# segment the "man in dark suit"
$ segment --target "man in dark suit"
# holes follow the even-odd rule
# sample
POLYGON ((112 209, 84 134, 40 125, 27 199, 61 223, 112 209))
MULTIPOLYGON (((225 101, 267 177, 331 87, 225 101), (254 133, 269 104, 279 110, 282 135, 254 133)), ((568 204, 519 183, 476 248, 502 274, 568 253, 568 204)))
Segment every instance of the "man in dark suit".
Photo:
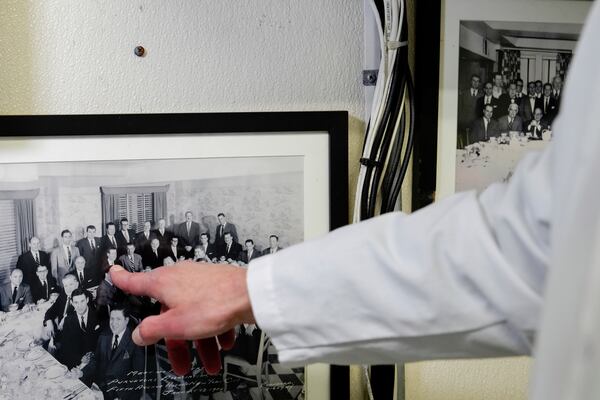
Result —
POLYGON ((110 312, 109 330, 104 331, 99 337, 95 351, 89 362, 82 370, 84 382, 90 383, 95 381, 103 392, 106 399, 140 399, 140 392, 137 388, 139 383, 126 384, 120 382, 133 380, 129 377, 136 377, 138 373, 144 370, 144 354, 142 348, 134 344, 131 337, 131 331, 129 327, 129 316, 126 309, 115 307, 110 312))
POLYGON ((143 227, 143 231, 137 234, 136 234, 134 242, 135 243, 136 253, 143 256, 146 249, 150 247, 150 241, 152 240, 153 234, 151 230, 151 221, 146 221, 143 227))
POLYGON ((245 250, 239 253, 238 260, 241 264, 247 264, 254 259, 259 257, 261 256, 260 252, 255 249, 255 247, 254 243, 252 239, 246 239, 245 244, 246 250, 245 250))
POLYGON ((160 244, 160 248, 166 248, 170 246, 171 239, 173 235, 166 227, 166 221, 163 217, 157 221, 157 228, 153 232, 154 236, 158 239, 160 244))
POLYGON ((150 248, 146 249, 142 258, 142 263, 145 268, 149 267, 152 269, 162 266, 162 262, 161 255, 162 249, 160 249, 160 242, 158 238, 153 238, 150 243, 150 248))
POLYGON ((72 243, 72 233, 68 230, 63 230, 61 233, 61 243, 51 252, 50 260, 52 275, 60 286, 63 276, 71 270, 74 261, 79 255, 79 249, 72 243))
POLYGON ((197 262, 204 262, 209 263, 213 261, 208 257, 204 251, 203 247, 201 245, 197 245, 194 249, 194 252, 192 257, 191 258, 192 261, 197 262))
POLYGON ((55 280, 52 276, 48 274, 48 267, 44 265, 38 265, 36 272, 36 277, 33 281, 30 286, 33 302, 36 303, 41 301, 45 301, 49 300, 52 293, 59 293, 60 289, 55 280))
POLYGON ((46 311, 43 322, 47 337, 54 336, 58 336, 64 325, 64 318, 70 313, 74 312, 71 296, 74 290, 78 288, 78 282, 76 277, 71 274, 67 274, 63 277, 62 284, 62 288, 56 300, 48 310, 46 311))
POLYGON ((25 305, 34 303, 29 286, 23 283, 23 273, 20 269, 16 268, 10 273, 10 282, 5 284, 0 287, 0 299, 2 311, 6 312, 11 311, 15 311, 18 309, 22 309, 25 305))
POLYGON ((493 106, 487 104, 483 111, 483 117, 476 119, 473 123, 471 127, 470 136, 470 143, 474 143, 484 141, 488 141, 490 137, 498 136, 498 129, 497 122, 493 118, 493 106))
POLYGON ((527 93, 524 90, 524 81, 520 78, 515 81, 517 92, 517 98, 521 99, 525 97, 526 97, 527 93))
POLYGON ((112 222, 108 222, 106 225, 106 234, 102 237, 101 242, 101 250, 102 252, 101 257, 106 253, 107 249, 112 248, 117 249, 118 245, 116 237, 116 225, 112 222))
POLYGON ((220 249, 219 258, 221 261, 234 262, 239 259, 239 254, 242 250, 242 246, 234 240, 233 236, 231 232, 225 232, 224 237, 224 242, 220 249))
POLYGON ((198 222, 193 221, 193 213, 188 210, 185 214, 186 221, 178 225, 176 235, 180 238, 181 242, 180 244, 190 256, 193 252, 193 248, 200 242, 199 238, 200 234, 200 226, 198 222))
POLYGON ((127 244, 133 241, 135 237, 135 231, 129 228, 129 222, 127 218, 122 218, 120 222, 120 229, 115 235, 117 242, 117 256, 119 257, 127 253, 127 244))
POLYGON ((16 267, 20 269, 23 273, 23 283, 31 286, 32 282, 34 282, 36 278, 36 270, 39 265, 43 265, 50 268, 50 258, 48 254, 41 250, 41 241, 35 236, 30 239, 29 244, 30 250, 20 255, 17 261, 16 267))
MULTIPOLYGON (((493 111, 497 113, 496 109, 500 106, 500 99, 493 96, 493 86, 491 82, 487 82, 484 86, 484 93, 477 101, 477 113, 483 113, 484 107, 486 105, 491 105, 493 111)), ((481 118, 477 118, 475 121, 479 120, 481 118)), ((479 114, 480 117, 483 114, 479 114)))
POLYGON ((208 258, 213 261, 216 261, 217 257, 217 249, 215 245, 215 244, 210 243, 210 238, 208 232, 203 232, 200 236, 200 245, 208 258))
POLYGON ((76 276, 80 288, 87 289, 98 286, 100 280, 99 276, 98 271, 87 266, 85 258, 82 256, 76 257, 74 268, 69 272, 76 276))
POLYGON ((516 83, 512 82, 509 85, 507 93, 503 94, 499 99, 498 114, 506 112, 510 104, 515 104, 520 107, 521 103, 521 99, 517 97, 517 88, 516 83))
POLYGON ((499 133, 519 132, 523 132, 523 123, 522 119, 518 115, 518 105, 513 103, 508 106, 508 114, 501 117, 497 119, 498 125, 498 129, 499 133))
POLYGON ((262 255, 264 255, 273 254, 282 249, 279 245, 279 239, 277 235, 273 234, 269 236, 269 247, 263 250, 262 255))
POLYGON ((544 119, 551 125, 558 112, 558 104, 556 100, 552 95, 552 86, 548 83, 544 85, 544 89, 543 96, 541 100, 542 105, 542 109, 544 113, 544 119))
POLYGON ((237 231, 235 225, 228 222, 226 217, 224 213, 219 213, 218 216, 219 224, 216 229, 215 236, 215 241, 214 243, 218 248, 224 244, 224 236, 227 232, 231 233, 233 239, 235 243, 238 243, 238 238, 237 231))
POLYGON ((535 93, 537 98, 541 99, 543 96, 543 87, 544 85, 542 81, 540 80, 536 80, 535 83, 535 93))
POLYGON ((483 95, 480 89, 480 83, 481 81, 479 76, 475 74, 471 75, 470 87, 460 93, 459 98, 458 120, 459 124, 459 131, 464 132, 469 127, 473 120, 479 116, 481 109, 477 110, 477 100, 483 95))
POLYGON ((119 258, 119 264, 123 267, 130 272, 142 272, 144 269, 143 263, 142 256, 136 253, 136 248, 134 243, 127 243, 127 254, 123 255, 119 258))
POLYGON ((555 98, 557 105, 557 113, 559 110, 562 97, 563 80, 561 76, 560 75, 556 75, 553 79, 552 84, 553 88, 553 92, 552 96, 555 98))
POLYGON ((100 324, 94 308, 90 306, 90 296, 83 289, 77 288, 71 293, 72 303, 75 312, 68 314, 65 318, 61 335, 60 346, 57 350, 56 355, 57 360, 70 369, 80 365, 85 355, 94 352, 96 348, 100 329, 100 324))
POLYGON ((162 249, 162 253, 160 255, 162 260, 169 257, 176 262, 179 260, 188 256, 184 248, 179 246, 179 238, 175 235, 171 240, 171 244, 169 247, 162 249))
POLYGON ((98 260, 102 252, 101 247, 101 238, 95 236, 96 232, 96 226, 90 225, 86 227, 86 237, 80 239, 77 243, 77 247, 81 256, 83 256, 86 262, 86 267, 93 269, 97 268, 98 260))
POLYGON ((542 107, 541 101, 536 95, 536 87, 535 82, 528 82, 528 96, 523 98, 520 109, 520 113, 522 121, 529 121, 533 119, 533 114, 536 107, 542 107))
POLYGON ((117 259, 117 248, 108 248, 104 254, 102 264, 101 262, 98 275, 98 280, 101 281, 110 268, 114 265, 120 265, 117 259))
POLYGON ((543 113, 541 108, 536 108, 534 114, 534 119, 530 121, 527 125, 527 132, 532 135, 529 137, 534 140, 542 140, 542 136, 545 131, 549 130, 549 126, 547 122, 543 118, 543 113))

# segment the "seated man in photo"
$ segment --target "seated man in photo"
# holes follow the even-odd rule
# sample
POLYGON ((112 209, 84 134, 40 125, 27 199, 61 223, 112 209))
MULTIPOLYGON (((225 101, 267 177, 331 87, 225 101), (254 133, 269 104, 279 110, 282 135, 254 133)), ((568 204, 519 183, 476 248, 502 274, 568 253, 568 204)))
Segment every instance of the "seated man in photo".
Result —
POLYGON ((29 286, 23 283, 23 273, 20 269, 16 268, 10 273, 10 282, 0 287, 0 299, 2 311, 6 312, 11 311, 21 310, 25 305, 34 303, 29 286))
POLYGON ((194 249, 194 253, 192 259, 192 261, 197 262, 202 262, 211 263, 212 261, 206 254, 204 251, 203 247, 201 245, 197 245, 194 249))
POLYGON ((519 107, 517 104, 513 103, 508 106, 508 115, 503 116, 498 119, 498 130, 500 133, 519 132, 523 132, 523 122, 520 116, 518 115, 519 107))
POLYGON ((208 232, 203 232, 200 236, 200 245, 203 249, 203 250, 206 255, 211 261, 216 262, 217 260, 217 249, 215 244, 210 243, 210 239, 209 234, 208 232))
POLYGON ((75 267, 69 272, 74 274, 78 281, 80 288, 85 289, 89 289, 93 287, 98 286, 99 282, 98 275, 95 270, 87 266, 86 259, 82 256, 78 256, 75 260, 75 267))
POLYGON ((130 272, 140 272, 144 269, 143 265, 142 256, 136 253, 136 248, 135 243, 131 242, 127 244, 126 249, 127 253, 119 258, 119 264, 123 267, 130 272))
POLYGON ((536 140, 542 140, 542 135, 544 132, 549 130, 549 126, 547 122, 544 118, 543 112, 541 108, 536 108, 534 112, 534 118, 528 123, 527 128, 527 132, 531 134, 531 139, 536 140))
POLYGON ((255 247, 254 243, 252 239, 246 239, 245 244, 246 250, 242 251, 239 256, 238 260, 240 264, 244 265, 249 263, 252 260, 261 256, 260 252, 255 249, 255 247))
POLYGON ((80 365, 84 356, 95 351, 100 330, 100 324, 95 309, 91 307, 89 295, 82 288, 77 288, 72 292, 71 297, 73 307, 75 312, 66 315, 61 336, 60 346, 57 350, 56 356, 57 360, 70 369, 80 365))
POLYGON ((279 245, 279 239, 277 235, 273 234, 269 236, 269 247, 263 250, 263 251, 262 255, 273 254, 282 249, 279 245))
POLYGON ((158 267, 162 266, 162 261, 161 256, 162 251, 160 248, 160 242, 158 238, 153 238, 150 243, 150 247, 146 249, 143 255, 142 259, 142 263, 145 268, 149 268, 154 269, 158 267))
POLYGON ((82 380, 87 384, 96 383, 103 392, 105 399, 139 399, 141 394, 139 386, 140 375, 144 370, 144 353, 142 348, 134 344, 131 337, 130 317, 127 309, 122 306, 116 306, 110 311, 109 328, 100 334, 95 350, 88 362, 81 370, 82 380))
POLYGON ((72 293, 79 285, 76 277, 71 274, 67 274, 63 277, 62 284, 62 289, 56 300, 46 312, 44 318, 43 323, 46 339, 55 338, 55 347, 60 341, 60 334, 63 328, 66 316, 75 311, 72 304, 72 293))
POLYGON ((483 112, 483 117, 476 119, 473 123, 471 127, 470 136, 470 144, 479 142, 488 141, 492 137, 498 136, 499 132, 497 122, 493 118, 493 112, 494 108, 490 105, 485 105, 483 112))
POLYGON ((239 254, 242 250, 242 246, 238 243, 234 241, 233 236, 231 232, 225 232, 224 237, 224 242, 220 249, 219 254, 219 260, 222 262, 227 262, 231 263, 235 262, 238 258, 239 254))
POLYGON ((60 289, 55 280, 52 276, 48 274, 48 267, 44 265, 38 265, 36 271, 36 276, 32 283, 30 287, 33 300, 34 303, 49 301, 51 293, 59 293, 60 289))
POLYGON ((163 249, 161 257, 163 259, 169 257, 173 259, 174 261, 178 261, 186 258, 186 252, 179 244, 179 237, 175 236, 171 238, 171 243, 169 247, 163 249))

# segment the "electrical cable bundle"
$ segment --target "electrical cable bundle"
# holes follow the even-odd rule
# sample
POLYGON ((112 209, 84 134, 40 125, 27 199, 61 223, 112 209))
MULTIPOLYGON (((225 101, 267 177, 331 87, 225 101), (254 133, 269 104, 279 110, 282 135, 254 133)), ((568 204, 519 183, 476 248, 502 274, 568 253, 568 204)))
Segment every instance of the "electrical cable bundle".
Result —
POLYGON ((365 139, 357 188, 354 217, 354 222, 367 219, 376 214, 376 205, 380 204, 380 213, 393 211, 396 207, 397 202, 408 167, 413 144, 414 126, 413 84, 408 63, 408 34, 406 12, 406 0, 369 0, 376 20, 381 48, 381 59, 378 78, 365 139))

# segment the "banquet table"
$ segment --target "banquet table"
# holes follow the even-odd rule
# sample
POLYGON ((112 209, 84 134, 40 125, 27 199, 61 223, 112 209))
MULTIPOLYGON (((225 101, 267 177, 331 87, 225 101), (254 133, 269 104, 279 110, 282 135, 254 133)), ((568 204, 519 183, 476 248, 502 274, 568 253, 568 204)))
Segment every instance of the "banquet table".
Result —
POLYGON ((458 150, 456 154, 456 191, 475 189, 481 191, 492 183, 498 181, 508 181, 519 161, 527 152, 543 150, 550 141, 549 136, 545 136, 543 140, 530 140, 526 137, 512 136, 507 144, 499 143, 496 137, 487 142, 479 142, 458 150))
POLYGON ((103 398, 102 393, 98 391, 92 390, 85 385, 71 372, 41 346, 42 338, 44 334, 43 327, 44 314, 51 305, 50 301, 36 306, 29 310, 23 310, 6 313, 0 313, 0 400, 21 398, 26 399, 62 399, 66 400, 77 399, 90 400, 103 398))

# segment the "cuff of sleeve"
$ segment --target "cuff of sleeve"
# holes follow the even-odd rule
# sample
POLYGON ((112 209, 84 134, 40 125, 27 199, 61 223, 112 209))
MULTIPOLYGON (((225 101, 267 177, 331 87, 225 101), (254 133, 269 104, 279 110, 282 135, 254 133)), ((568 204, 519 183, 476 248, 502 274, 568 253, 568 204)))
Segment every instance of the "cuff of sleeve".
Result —
POLYGON ((247 276, 247 286, 254 317, 258 326, 265 331, 269 333, 272 338, 280 332, 284 331, 282 314, 279 308, 279 304, 273 278, 273 261, 274 256, 268 255, 252 261, 249 265, 247 276))

